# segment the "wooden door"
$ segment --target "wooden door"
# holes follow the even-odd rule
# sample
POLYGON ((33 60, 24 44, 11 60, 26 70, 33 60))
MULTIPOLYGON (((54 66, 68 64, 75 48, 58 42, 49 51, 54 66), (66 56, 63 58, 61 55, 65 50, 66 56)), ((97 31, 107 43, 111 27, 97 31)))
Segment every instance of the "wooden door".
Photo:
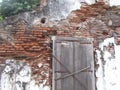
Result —
POLYGON ((95 90, 95 85, 94 80, 95 82, 94 75, 94 65, 93 52, 93 48, 92 39, 85 38, 81 38, 65 37, 55 37, 53 41, 53 90, 95 90))

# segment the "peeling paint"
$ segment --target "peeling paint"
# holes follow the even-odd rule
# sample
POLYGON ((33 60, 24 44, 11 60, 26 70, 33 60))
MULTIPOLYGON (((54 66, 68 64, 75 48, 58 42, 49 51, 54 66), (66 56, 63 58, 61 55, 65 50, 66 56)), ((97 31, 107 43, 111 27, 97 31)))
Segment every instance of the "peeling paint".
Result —
POLYGON ((0 90, 50 90, 50 87, 45 85, 47 81, 47 77, 44 81, 44 82, 38 85, 34 79, 32 79, 32 75, 30 74, 32 74, 31 69, 31 67, 25 63, 19 61, 19 62, 13 59, 9 59, 7 60, 6 60, 5 64, 4 64, 1 66, 2 70, 1 70, 2 72, 0 73, 1 77, 0 82, 0 90))
POLYGON ((96 72, 97 82, 96 81, 97 90, 119 90, 120 86, 120 77, 119 79, 120 73, 119 74, 120 70, 120 62, 119 57, 120 57, 119 53, 120 49, 120 46, 115 44, 115 41, 113 37, 112 38, 108 38, 103 41, 105 42, 100 43, 99 47, 100 49, 101 50, 96 50, 97 62, 97 63, 99 66, 96 72))

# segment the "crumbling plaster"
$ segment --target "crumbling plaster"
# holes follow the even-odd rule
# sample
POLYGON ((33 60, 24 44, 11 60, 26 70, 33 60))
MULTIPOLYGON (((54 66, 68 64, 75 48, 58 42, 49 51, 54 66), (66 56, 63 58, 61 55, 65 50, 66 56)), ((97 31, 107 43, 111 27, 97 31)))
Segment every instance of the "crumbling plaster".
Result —
MULTIPOLYGON (((99 44, 103 42, 106 38, 114 37, 116 45, 120 44, 120 37, 119 39, 120 31, 120 18, 119 7, 110 7, 101 2, 91 5, 84 6, 77 10, 72 11, 66 18, 67 19, 57 20, 50 20, 51 17, 47 17, 46 15, 50 16, 48 15, 50 14, 43 14, 44 10, 40 13, 37 11, 23 13, 15 16, 9 17, 5 20, 3 20, 0 24, 0 59, 1 65, 11 58, 18 61, 27 63, 27 64, 31 69, 31 79, 30 77, 31 82, 29 82, 34 88, 35 86, 34 90, 39 90, 40 87, 43 90, 45 89, 42 88, 48 88, 46 89, 45 90, 49 90, 51 87, 51 82, 52 78, 51 74, 52 72, 51 67, 52 49, 51 40, 51 36, 55 35, 60 36, 81 37, 85 37, 94 38, 94 43, 93 41, 94 46, 94 50, 99 49, 99 44), (45 18, 45 23, 42 23, 41 20, 44 16, 45 18)), ((45 4, 45 10, 50 10, 46 9, 47 8, 46 4, 45 4)), ((55 14, 56 17, 60 16, 55 14)), ((1 75, 3 74, 5 73, 1 73, 1 75)), ((4 71, 5 69, 1 70, 4 71)))

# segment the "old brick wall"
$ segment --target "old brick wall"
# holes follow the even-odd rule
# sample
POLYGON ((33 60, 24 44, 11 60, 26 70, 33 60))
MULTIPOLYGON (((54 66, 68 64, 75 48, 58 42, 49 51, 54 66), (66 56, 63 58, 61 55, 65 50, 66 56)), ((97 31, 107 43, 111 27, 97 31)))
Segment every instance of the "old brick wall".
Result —
POLYGON ((27 23, 26 19, 22 18, 17 19, 12 17, 9 18, 2 22, 1 21, 0 36, 0 63, 3 63, 6 59, 10 59, 11 58, 20 61, 28 63, 32 69, 32 79, 35 79, 37 84, 43 83, 46 78, 47 78, 47 82, 44 84, 51 86, 52 71, 51 67, 52 53, 52 45, 51 36, 62 36, 81 37, 87 37, 94 38, 94 49, 98 48, 98 44, 104 40, 106 38, 111 37, 115 37, 116 39, 116 43, 119 44, 120 42, 120 37, 119 39, 120 31, 120 15, 119 8, 115 7, 110 7, 101 2, 93 5, 92 5, 81 7, 81 10, 77 10, 72 12, 71 13, 66 19, 59 21, 45 21, 45 23, 40 23, 42 22, 38 20, 35 24, 27 23))

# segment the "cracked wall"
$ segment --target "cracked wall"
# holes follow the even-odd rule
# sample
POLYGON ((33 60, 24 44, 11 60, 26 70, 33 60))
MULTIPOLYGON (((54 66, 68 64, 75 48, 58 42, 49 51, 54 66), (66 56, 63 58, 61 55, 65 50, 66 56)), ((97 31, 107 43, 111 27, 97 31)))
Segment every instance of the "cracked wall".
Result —
MULTIPOLYGON (((59 21, 52 21, 46 20, 46 22, 42 24, 41 20, 42 16, 38 17, 35 16, 33 19, 33 15, 35 14, 30 14, 26 13, 18 15, 19 16, 10 17, 0 23, 0 61, 1 65, 3 64, 6 64, 7 60, 14 60, 13 62, 18 62, 22 64, 25 63, 29 69, 28 72, 32 73, 31 74, 29 79, 31 80, 30 84, 32 85, 31 90, 37 90, 45 88, 45 90, 47 90, 51 89, 52 85, 52 75, 51 63, 52 57, 52 44, 51 37, 54 36, 60 36, 79 37, 83 37, 94 38, 94 42, 93 42, 95 50, 99 48, 99 44, 103 42, 106 38, 114 37, 116 42, 116 46, 120 44, 120 37, 119 39, 120 31, 120 19, 119 8, 117 7, 110 7, 101 2, 92 5, 88 5, 77 10, 71 12, 67 18, 59 21)), ((12 69, 10 68, 6 68, 8 69, 7 73, 14 71, 15 68, 13 66, 16 64, 13 64, 12 69)), ((19 88, 17 89, 24 88, 20 86, 22 85, 25 87, 20 80, 20 85, 19 83, 15 86, 14 84, 14 87, 19 86, 19 88)), ((7 82, 10 76, 3 72, 2 76, 6 76, 7 77, 6 82, 7 82)), ((11 80, 15 75, 14 74, 10 77, 12 77, 10 82, 14 83, 16 82, 11 80)), ((1 69, 2 71, 6 71, 5 66, 5 67, 1 69)), ((9 86, 10 85, 5 83, 5 85, 9 86)), ((22 67, 19 64, 18 65, 18 67, 22 67)), ((100 61, 99 61, 99 63, 104 63, 100 61)), ((108 47, 105 47, 105 51, 106 49, 108 47)), ((10 67, 9 65, 6 67, 10 67)), ((19 72, 18 75, 20 77, 19 72)), ((11 83, 10 86, 11 88, 11 83)))

